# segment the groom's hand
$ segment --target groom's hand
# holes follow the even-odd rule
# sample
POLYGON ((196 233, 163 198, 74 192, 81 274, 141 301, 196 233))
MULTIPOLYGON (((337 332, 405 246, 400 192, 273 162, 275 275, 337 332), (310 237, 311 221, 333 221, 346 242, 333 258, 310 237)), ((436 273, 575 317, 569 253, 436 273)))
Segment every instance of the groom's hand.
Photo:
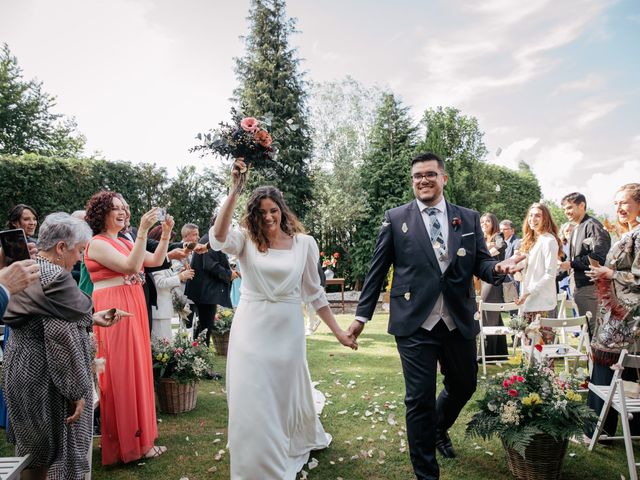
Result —
POLYGON ((524 264, 518 265, 520 262, 526 258, 526 255, 519 254, 507 259, 502 261, 498 263, 494 266, 494 272, 500 274, 512 274, 518 272, 524 268, 524 264))
POLYGON ((357 339, 359 335, 360 335, 364 328, 364 323, 357 320, 354 320, 347 330, 347 333, 354 336, 355 339, 357 339))

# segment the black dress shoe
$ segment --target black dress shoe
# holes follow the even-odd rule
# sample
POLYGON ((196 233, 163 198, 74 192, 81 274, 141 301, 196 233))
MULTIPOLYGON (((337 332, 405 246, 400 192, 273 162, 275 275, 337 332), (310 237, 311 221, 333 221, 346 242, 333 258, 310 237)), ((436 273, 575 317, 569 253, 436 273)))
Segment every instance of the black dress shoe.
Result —
POLYGON ((444 432, 436 432, 436 448, 444 458, 455 458, 456 456, 455 450, 453 448, 451 440, 449 436, 446 431, 444 432))

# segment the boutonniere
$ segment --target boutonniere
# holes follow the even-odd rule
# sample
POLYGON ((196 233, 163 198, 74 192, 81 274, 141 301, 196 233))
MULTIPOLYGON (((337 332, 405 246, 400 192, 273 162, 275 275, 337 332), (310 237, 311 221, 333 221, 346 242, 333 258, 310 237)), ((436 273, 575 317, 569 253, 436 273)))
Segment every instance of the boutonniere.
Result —
POLYGON ((456 230, 462 223, 461 219, 458 217, 454 217, 451 222, 452 226, 454 226, 456 230))

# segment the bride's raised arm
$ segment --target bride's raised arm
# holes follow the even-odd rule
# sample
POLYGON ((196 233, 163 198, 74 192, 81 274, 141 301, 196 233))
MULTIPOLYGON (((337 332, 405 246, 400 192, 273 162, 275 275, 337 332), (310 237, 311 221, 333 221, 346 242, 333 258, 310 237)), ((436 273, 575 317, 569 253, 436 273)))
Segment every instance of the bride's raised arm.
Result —
POLYGON ((232 187, 228 196, 222 206, 212 229, 215 240, 220 243, 224 243, 228 235, 235 207, 237 201, 243 185, 246 180, 246 175, 248 175, 247 168, 242 158, 238 158, 234 163, 232 170, 232 187), (245 178, 241 178, 244 174, 245 178))

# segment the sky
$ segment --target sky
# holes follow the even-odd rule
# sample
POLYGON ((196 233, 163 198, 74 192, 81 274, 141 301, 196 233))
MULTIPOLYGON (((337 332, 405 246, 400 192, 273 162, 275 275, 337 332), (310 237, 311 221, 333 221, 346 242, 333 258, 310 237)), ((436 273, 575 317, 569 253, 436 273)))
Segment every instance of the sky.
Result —
MULTIPOLYGON (((595 212, 611 215, 614 192, 625 183, 640 181, 640 3, 636 0, 529 0, 523 3, 510 0, 323 0, 288 0, 287 14, 296 18, 299 32, 290 39, 297 49, 307 79, 318 82, 339 80, 349 75, 366 86, 377 86, 397 93, 417 121, 428 107, 451 106, 477 118, 490 154, 486 161, 515 168, 520 160, 526 161, 539 179, 544 197, 558 202, 566 192, 582 191, 595 212)), ((106 159, 156 163, 173 173, 180 166, 214 161, 188 152, 195 135, 230 119, 230 96, 237 85, 233 59, 245 53, 241 36, 247 32, 248 0, 109 0, 0 0, 0 42, 8 44, 27 77, 42 80, 45 91, 57 97, 56 111, 76 118, 79 130, 87 137, 87 155, 98 151, 106 159)))

